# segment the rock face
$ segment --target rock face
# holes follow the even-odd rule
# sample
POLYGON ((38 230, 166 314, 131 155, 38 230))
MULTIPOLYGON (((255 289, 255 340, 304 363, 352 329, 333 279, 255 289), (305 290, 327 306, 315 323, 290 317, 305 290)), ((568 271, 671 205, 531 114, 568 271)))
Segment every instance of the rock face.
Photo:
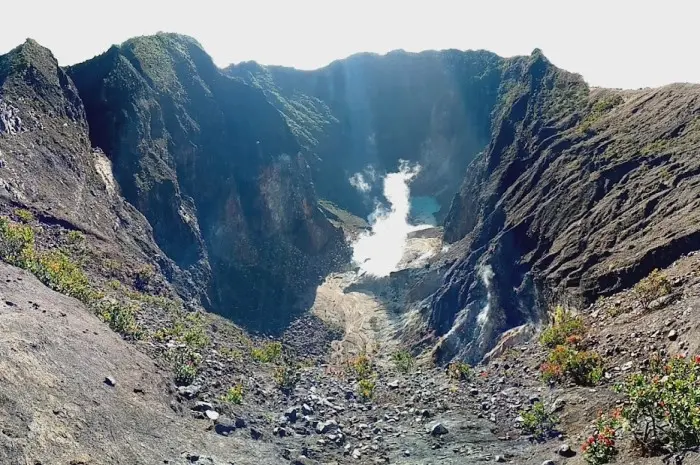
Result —
POLYGON ((684 254, 698 248, 699 163, 695 155, 700 143, 700 85, 674 85, 652 90, 634 91, 589 90, 580 78, 557 69, 537 53, 512 70, 516 84, 502 104, 489 146, 469 168, 461 189, 453 201, 445 223, 445 240, 461 251, 449 267, 441 288, 431 297, 430 325, 441 338, 436 355, 439 360, 458 356, 474 361, 479 359, 505 329, 541 319, 548 305, 562 301, 582 307, 596 299, 632 285, 658 267, 665 267, 684 254))
POLYGON ((179 274, 169 259, 161 252, 152 239, 151 228, 145 218, 131 205, 124 201, 113 178, 109 161, 102 152, 93 150, 90 141, 84 107, 75 86, 64 70, 59 67, 51 52, 32 40, 27 40, 24 44, 0 57, 0 211, 5 215, 20 206, 31 210, 46 223, 84 232, 97 239, 99 247, 109 249, 111 253, 133 257, 136 261, 154 261, 165 272, 176 278, 179 274))
POLYGON ((429 195, 437 198, 445 213, 462 180, 465 167, 488 142, 491 126, 491 113, 497 102, 504 59, 488 52, 447 50, 439 52, 408 53, 397 50, 385 56, 359 54, 315 71, 302 71, 281 67, 264 67, 252 62, 231 66, 224 71, 262 90, 268 99, 283 115, 311 164, 314 182, 320 197, 330 200, 363 217, 374 207, 367 195, 356 188, 363 180, 371 194, 381 194, 381 177, 384 173, 398 170, 400 159, 420 163, 422 172, 412 185, 414 195, 429 195), (348 181, 355 175, 355 187, 348 181))
POLYGON ((285 324, 330 269, 347 260, 342 234, 319 211, 306 160, 299 153, 299 146, 279 113, 265 99, 262 93, 221 73, 194 39, 169 33, 132 39, 68 70, 85 104, 92 143, 105 151, 113 165, 114 175, 126 199, 149 219, 157 245, 190 277, 190 286, 204 303, 217 312, 254 327, 269 329, 285 324))

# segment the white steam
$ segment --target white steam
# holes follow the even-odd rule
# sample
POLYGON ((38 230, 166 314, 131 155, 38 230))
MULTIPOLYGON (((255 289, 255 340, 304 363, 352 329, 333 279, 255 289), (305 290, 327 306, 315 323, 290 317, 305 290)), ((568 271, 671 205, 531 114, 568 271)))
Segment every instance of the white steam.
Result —
POLYGON ((389 203, 389 208, 379 203, 369 219, 371 230, 360 235, 353 245, 353 260, 359 265, 361 273, 379 277, 386 276, 393 271, 396 271, 403 256, 407 241, 407 237, 410 232, 427 227, 427 225, 416 226, 409 224, 408 220, 410 209, 410 192, 409 183, 418 174, 420 167, 416 165, 412 167, 402 160, 399 172, 387 174, 384 180, 383 193, 389 203))
POLYGON ((488 320, 490 312, 491 306, 492 297, 491 288, 491 282, 494 276, 493 268, 489 265, 484 266, 480 266, 478 270, 478 274, 487 292, 487 300, 485 305, 477 316, 477 323, 481 325, 485 324, 488 320))

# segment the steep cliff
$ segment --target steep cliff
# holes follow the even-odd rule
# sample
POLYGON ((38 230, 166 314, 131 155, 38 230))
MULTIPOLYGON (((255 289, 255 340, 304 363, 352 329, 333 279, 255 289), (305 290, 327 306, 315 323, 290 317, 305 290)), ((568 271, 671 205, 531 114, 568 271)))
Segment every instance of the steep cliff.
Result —
POLYGON ((694 155, 700 147, 700 85, 680 85, 637 91, 590 90, 580 78, 555 68, 538 52, 526 60, 514 62, 509 72, 515 73, 515 84, 505 94, 491 140, 485 152, 469 167, 463 185, 453 202, 445 223, 445 240, 461 251, 449 268, 443 284, 431 299, 430 326, 442 338, 437 351, 438 359, 448 359, 456 355, 474 361, 485 354, 503 331, 523 323, 541 321, 551 303, 565 302, 581 308, 598 298, 631 286, 658 267, 665 267, 686 253, 700 248, 699 198, 700 166, 694 155))
POLYGON ((18 208, 26 209, 47 224, 84 232, 93 246, 104 250, 108 254, 121 255, 123 263, 155 263, 176 282, 186 280, 154 243, 150 226, 144 217, 132 206, 124 201, 112 175, 110 163, 103 153, 92 149, 84 107, 76 88, 66 73, 58 65, 50 51, 30 39, 0 58, 0 187, 0 214, 6 216, 18 208))
POLYGON ((386 55, 359 54, 314 71, 303 71, 275 66, 265 67, 252 62, 231 66, 225 72, 261 89, 268 99, 283 115, 311 164, 313 179, 320 197, 330 200, 363 217, 373 208, 370 197, 351 184, 350 178, 360 172, 371 194, 381 195, 381 175, 397 170, 401 159, 419 163, 423 170, 412 186, 415 195, 435 196, 446 213, 452 197, 459 187, 466 167, 477 153, 488 143, 491 126, 491 113, 496 104, 504 60, 490 52, 446 50, 419 53, 393 52, 386 55))
POLYGON ((104 150, 113 163, 115 177, 126 199, 142 212, 152 225, 157 244, 181 268, 190 272, 202 300, 217 312, 256 327, 270 329, 283 324, 299 310, 322 276, 347 259, 342 234, 319 211, 306 162, 299 154, 299 147, 280 114, 267 102, 261 92, 223 75, 195 40, 170 33, 135 38, 69 70, 85 104, 92 143, 104 150))

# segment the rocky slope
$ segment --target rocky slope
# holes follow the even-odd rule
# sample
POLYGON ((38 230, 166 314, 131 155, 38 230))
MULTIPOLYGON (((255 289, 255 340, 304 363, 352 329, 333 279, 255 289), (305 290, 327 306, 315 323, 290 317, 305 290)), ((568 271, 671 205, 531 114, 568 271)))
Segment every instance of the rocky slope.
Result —
POLYGON ((454 243, 461 254, 450 267, 444 284, 432 299, 431 327, 439 334, 451 333, 438 356, 460 355, 472 360, 480 358, 502 330, 531 321, 539 321, 550 304, 565 302, 580 308, 605 295, 630 287, 658 267, 663 267, 698 247, 698 162, 695 156, 700 144, 700 85, 679 85, 634 92, 588 89, 585 83, 551 65, 542 56, 533 56, 521 71, 520 84, 495 127, 493 137, 485 152, 470 166, 460 193, 455 198, 445 223, 445 240, 454 243), (478 314, 487 307, 486 325, 477 324, 478 314))
POLYGON ((190 274, 195 293, 211 309, 250 326, 268 330, 283 326, 302 308, 322 276, 347 259, 341 231, 332 226, 318 208, 307 164, 285 122, 260 92, 223 75, 195 40, 182 36, 161 34, 133 39, 111 49, 104 54, 68 70, 85 105, 92 143, 104 150, 112 162, 115 178, 125 197, 149 219, 156 243, 179 267, 190 274))

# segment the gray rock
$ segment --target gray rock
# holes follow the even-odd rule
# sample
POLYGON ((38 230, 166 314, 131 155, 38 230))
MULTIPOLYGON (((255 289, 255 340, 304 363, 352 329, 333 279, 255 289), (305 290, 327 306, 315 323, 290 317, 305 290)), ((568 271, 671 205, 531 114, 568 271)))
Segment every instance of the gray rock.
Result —
POLYGON ((214 410, 206 410, 205 413, 206 417, 210 419, 211 420, 216 421, 219 417, 220 416, 219 413, 214 410))
POLYGON ((325 422, 319 422, 316 427, 316 432, 320 434, 324 434, 336 431, 338 429, 338 425, 336 421, 332 420, 329 420, 325 422))
POLYGON ((444 435, 448 433, 448 429, 441 423, 437 423, 430 427, 430 434, 433 436, 439 436, 444 435))
POLYGON ((499 463, 504 463, 506 462, 506 458, 502 455, 496 455, 495 457, 495 461, 499 463))
POLYGON ((235 419, 235 427, 238 428, 245 428, 247 424, 245 419, 239 417, 235 419))
POLYGON ((677 339, 678 335, 677 331, 675 330, 671 330, 668 334, 668 338, 670 341, 674 341, 677 339))
POLYGON ((177 388, 178 394, 188 399, 192 399, 198 395, 201 389, 201 387, 197 385, 191 385, 187 386, 181 386, 177 388))
POLYGON ((360 459, 362 455, 360 450, 358 449, 354 449, 352 453, 352 457, 355 459, 360 459))
POLYGON ((116 385, 116 381, 113 377, 109 376, 107 376, 103 382, 109 386, 113 387, 116 385))
POLYGON ((263 436, 263 432, 255 428, 251 427, 250 430, 250 434, 252 439, 257 440, 261 439, 263 436))
POLYGON ((543 462, 542 465, 555 465, 557 464, 553 461, 551 460, 547 460, 543 462))
POLYGON ((198 401, 192 409, 192 410, 196 411, 205 412, 208 410, 213 410, 213 406, 211 403, 202 401, 198 401))
POLYGON ((288 421, 292 423, 296 422, 297 421, 298 411, 297 407, 292 407, 288 409, 287 409, 284 414, 288 421))
POLYGON ((398 378, 387 383, 387 386, 392 389, 396 389, 399 388, 399 382, 398 378))
POLYGON ((306 415, 312 415, 314 412, 313 408, 306 404, 303 404, 301 409, 303 414, 306 415))
POLYGON ((564 457, 571 457, 575 455, 576 454, 571 448, 568 444, 564 444, 559 447, 558 451, 559 455, 563 456, 564 457))

